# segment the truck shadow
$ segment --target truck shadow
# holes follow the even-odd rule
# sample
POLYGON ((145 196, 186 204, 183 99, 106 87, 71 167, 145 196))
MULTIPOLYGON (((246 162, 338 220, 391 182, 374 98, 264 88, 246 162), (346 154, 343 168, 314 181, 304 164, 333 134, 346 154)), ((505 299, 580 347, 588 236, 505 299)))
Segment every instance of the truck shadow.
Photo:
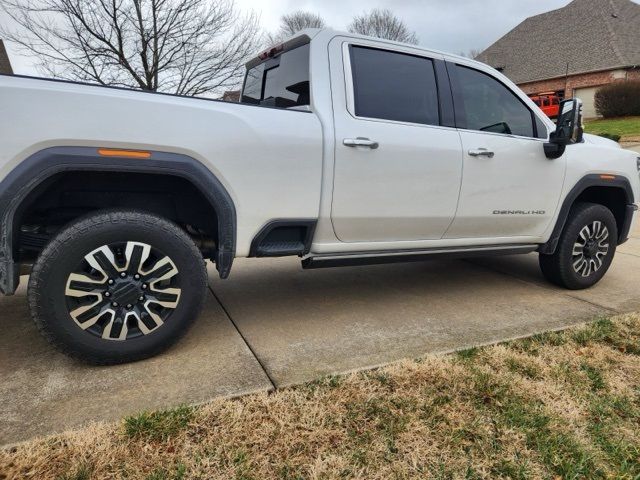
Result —
POLYGON ((511 257, 498 263, 493 259, 447 260, 312 270, 302 270, 294 259, 256 260, 252 259, 237 261, 230 279, 222 281, 210 274, 210 285, 215 294, 231 315, 240 315, 260 321, 276 321, 279 315, 296 312, 302 321, 312 315, 349 315, 362 310, 373 316, 381 310, 394 310, 398 313, 412 305, 431 312, 440 307, 452 308, 506 298, 508 292, 518 293, 524 289, 522 279, 544 289, 561 290, 546 283, 537 266, 537 259, 528 255, 525 261, 511 257))

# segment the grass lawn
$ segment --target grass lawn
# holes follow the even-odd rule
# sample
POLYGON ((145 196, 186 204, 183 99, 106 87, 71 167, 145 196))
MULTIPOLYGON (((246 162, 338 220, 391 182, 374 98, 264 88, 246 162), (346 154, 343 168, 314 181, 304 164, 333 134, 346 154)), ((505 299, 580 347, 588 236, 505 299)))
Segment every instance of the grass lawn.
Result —
POLYGON ((177 479, 388 479, 421 478, 448 479, 506 478, 521 479, 640 478, 640 315, 626 315, 598 321, 587 326, 444 356, 432 356, 371 371, 333 377, 270 394, 252 395, 233 400, 219 400, 197 408, 183 407, 163 412, 144 413, 113 424, 101 424, 34 441, 0 453, 0 478, 72 479, 77 480, 115 478, 160 480, 177 479))
POLYGON ((594 120, 585 122, 585 130, 587 133, 598 134, 607 133, 613 135, 617 135, 621 136, 624 142, 625 137, 635 137, 640 139, 640 117, 626 117, 624 118, 594 120))

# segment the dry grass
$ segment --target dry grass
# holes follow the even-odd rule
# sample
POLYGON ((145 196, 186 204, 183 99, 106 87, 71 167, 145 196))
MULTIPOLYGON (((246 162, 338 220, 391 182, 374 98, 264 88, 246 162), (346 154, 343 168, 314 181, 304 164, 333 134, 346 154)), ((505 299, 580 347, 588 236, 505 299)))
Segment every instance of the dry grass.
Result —
POLYGON ((583 328, 545 334, 505 344, 399 364, 369 372, 329 378, 269 395, 253 395, 234 400, 220 400, 199 408, 182 407, 168 412, 145 413, 116 424, 102 424, 29 443, 13 450, 0 452, 0 478, 69 479, 300 479, 359 478, 363 479, 446 478, 598 478, 639 479, 640 471, 640 315, 631 315, 600 321, 583 328))

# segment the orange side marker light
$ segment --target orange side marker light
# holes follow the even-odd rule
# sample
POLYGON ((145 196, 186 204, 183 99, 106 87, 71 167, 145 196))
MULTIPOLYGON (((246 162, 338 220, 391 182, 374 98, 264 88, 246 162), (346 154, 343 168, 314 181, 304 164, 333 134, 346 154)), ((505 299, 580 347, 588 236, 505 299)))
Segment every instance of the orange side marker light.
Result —
POLYGON ((102 148, 98 150, 99 155, 107 157, 124 157, 131 158, 146 159, 151 157, 151 152, 145 151, 128 150, 118 149, 110 149, 102 148))
POLYGON ((604 180, 615 180, 617 176, 613 175, 602 174, 601 176, 600 174, 600 178, 604 180))

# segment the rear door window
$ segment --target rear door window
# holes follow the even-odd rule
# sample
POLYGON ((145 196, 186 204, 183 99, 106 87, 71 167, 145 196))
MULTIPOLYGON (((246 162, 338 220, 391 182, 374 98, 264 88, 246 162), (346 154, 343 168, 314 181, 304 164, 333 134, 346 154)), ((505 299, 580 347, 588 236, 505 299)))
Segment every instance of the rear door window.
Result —
POLYGON ((354 100, 355 116, 362 117, 439 126, 439 112, 438 93, 435 72, 432 60, 419 56, 365 47, 351 46, 351 65, 354 89, 354 100))
POLYGON ((241 103, 280 108, 287 108, 302 107, 310 105, 309 45, 307 44, 283 53, 275 58, 270 58, 248 70, 246 76, 241 99, 241 103))

